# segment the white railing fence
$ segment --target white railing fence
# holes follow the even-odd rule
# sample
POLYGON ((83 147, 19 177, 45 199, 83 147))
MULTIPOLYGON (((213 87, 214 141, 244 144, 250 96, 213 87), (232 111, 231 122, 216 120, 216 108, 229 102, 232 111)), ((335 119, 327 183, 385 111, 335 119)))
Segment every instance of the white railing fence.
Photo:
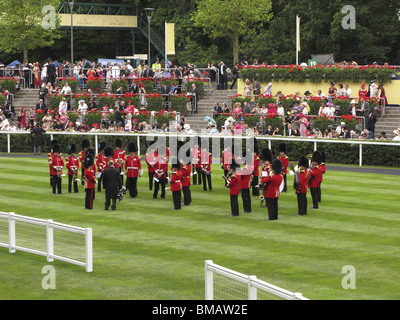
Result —
POLYGON ((210 260, 205 260, 205 300, 256 300, 273 299, 296 300, 309 300, 300 293, 294 293, 258 279, 256 276, 249 276, 215 264, 210 260))
POLYGON ((52 262, 56 260, 80 266, 85 267, 86 272, 93 272, 93 259, 92 228, 81 228, 69 225, 58 223, 51 220, 46 220, 19 215, 12 212, 10 213, 0 212, 0 247, 8 248, 10 253, 14 253, 17 251, 21 251, 46 257, 48 262, 52 262))

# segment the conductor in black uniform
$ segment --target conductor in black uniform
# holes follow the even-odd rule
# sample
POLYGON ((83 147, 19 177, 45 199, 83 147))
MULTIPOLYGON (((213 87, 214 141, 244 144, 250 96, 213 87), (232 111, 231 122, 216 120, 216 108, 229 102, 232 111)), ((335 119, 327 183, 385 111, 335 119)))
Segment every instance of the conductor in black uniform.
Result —
POLYGON ((35 128, 31 129, 30 133, 33 134, 34 134, 34 155, 38 154, 39 155, 41 154, 42 138, 42 134, 47 132, 41 127, 40 126, 39 122, 37 122, 35 128))
POLYGON ((103 171, 103 182, 105 190, 105 206, 104 210, 108 210, 110 205, 112 199, 111 209, 116 211, 116 203, 117 197, 119 192, 122 187, 122 183, 120 177, 120 172, 114 166, 114 160, 108 161, 109 167, 103 171))

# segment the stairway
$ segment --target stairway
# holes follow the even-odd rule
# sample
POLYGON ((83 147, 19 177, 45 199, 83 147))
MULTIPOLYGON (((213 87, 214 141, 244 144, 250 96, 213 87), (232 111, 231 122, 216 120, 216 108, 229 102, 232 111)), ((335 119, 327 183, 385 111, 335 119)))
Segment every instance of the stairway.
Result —
POLYGON ((39 89, 28 89, 20 91, 14 96, 14 104, 15 112, 17 115, 23 106, 28 113, 31 107, 32 107, 36 108, 36 106, 39 101, 39 94, 38 96, 39 89))
POLYGON ((237 90, 233 89, 234 90, 212 90, 205 92, 204 97, 199 100, 198 105, 198 112, 194 114, 188 114, 186 117, 186 121, 190 126, 190 128, 198 133, 201 133, 201 130, 207 128, 207 124, 204 120, 205 117, 208 116, 212 117, 213 113, 213 109, 216 101, 222 106, 223 102, 227 102, 229 96, 237 95, 237 90))
POLYGON ((380 118, 378 117, 377 121, 375 125, 375 137, 378 137, 382 131, 386 132, 386 136, 388 140, 392 140, 395 135, 394 136, 393 130, 394 130, 400 127, 400 107, 386 107, 385 109, 385 113, 384 117, 380 118))

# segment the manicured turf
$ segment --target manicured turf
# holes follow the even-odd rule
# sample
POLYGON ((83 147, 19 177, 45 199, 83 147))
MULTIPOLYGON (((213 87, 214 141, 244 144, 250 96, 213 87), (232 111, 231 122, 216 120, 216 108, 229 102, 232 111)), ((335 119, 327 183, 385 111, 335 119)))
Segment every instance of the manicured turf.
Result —
MULTIPOLYGON (((173 211, 171 191, 167 191, 167 199, 153 199, 147 185, 147 174, 140 179, 138 199, 130 199, 126 196, 117 206, 117 211, 104 211, 104 192, 96 194, 93 211, 84 210, 84 194, 82 186, 79 194, 67 194, 67 178, 63 178, 63 195, 53 195, 50 191, 47 158, 0 158, 0 211, 15 213, 93 229, 94 259, 94 273, 85 273, 84 268, 57 261, 50 264, 56 268, 56 290, 44 290, 41 284, 43 277, 42 268, 49 264, 44 257, 21 252, 10 254, 6 248, 0 248, 0 299, 167 299, 204 300, 204 260, 211 260, 215 263, 248 275, 255 275, 260 279, 313 299, 400 299, 399 235, 400 221, 399 180, 397 176, 329 171, 325 174, 322 189, 322 202, 318 210, 310 210, 311 198, 308 192, 309 211, 307 216, 296 216, 297 204, 290 175, 288 179, 289 193, 282 193, 279 203, 279 221, 265 221, 266 209, 260 207, 257 197, 252 197, 252 213, 230 218, 229 191, 223 186, 222 171, 217 165, 213 165, 213 192, 203 192, 201 186, 191 186, 193 202, 190 207, 184 207, 179 211, 173 211), (342 289, 342 268, 347 265, 355 266, 356 274, 356 289, 342 289)), ((243 212, 241 198, 239 211, 243 212)))

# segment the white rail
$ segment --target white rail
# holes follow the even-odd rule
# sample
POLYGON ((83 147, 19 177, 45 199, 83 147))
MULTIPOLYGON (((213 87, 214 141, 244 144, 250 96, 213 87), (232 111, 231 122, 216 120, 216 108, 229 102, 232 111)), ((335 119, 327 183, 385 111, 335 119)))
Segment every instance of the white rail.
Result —
POLYGON ((213 272, 228 278, 248 285, 248 300, 257 300, 257 289, 267 292, 273 295, 286 300, 310 300, 304 297, 303 297, 301 293, 294 293, 271 284, 258 279, 256 276, 249 276, 215 264, 214 264, 212 260, 205 260, 205 300, 214 300, 213 276, 213 272))
MULTIPOLYGON (((92 228, 81 228, 69 225, 58 223, 51 220, 45 220, 26 216, 18 215, 12 212, 8 213, 4 212, 0 212, 0 223, 2 219, 8 220, 8 242, 0 242, 0 247, 8 248, 10 253, 15 253, 17 250, 46 257, 48 262, 54 261, 54 259, 79 266, 85 267, 86 272, 93 272, 93 253, 92 232, 92 228), (85 241, 84 245, 85 249, 85 256, 84 261, 82 261, 62 255, 55 254, 55 249, 54 230, 59 230, 71 233, 82 235, 85 237, 85 241), (28 248, 22 245, 18 245, 20 240, 16 235, 16 222, 24 223, 30 225, 40 226, 46 228, 46 250, 39 248, 28 248)), ((0 227, 0 236, 2 236, 2 230, 0 227)), ((34 241, 29 243, 34 247, 34 241)))

